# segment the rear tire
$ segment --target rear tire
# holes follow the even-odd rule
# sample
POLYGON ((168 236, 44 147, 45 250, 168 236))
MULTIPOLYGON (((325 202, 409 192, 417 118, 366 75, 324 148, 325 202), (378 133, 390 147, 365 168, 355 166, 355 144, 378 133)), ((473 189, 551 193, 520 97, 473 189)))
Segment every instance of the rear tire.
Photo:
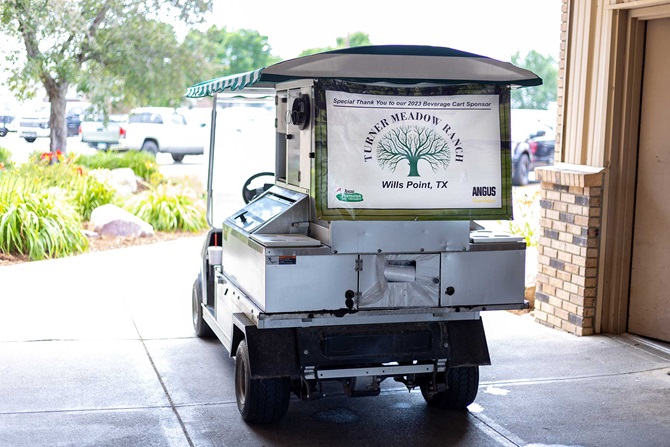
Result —
POLYGON ((238 408, 243 420, 249 423, 265 424, 279 421, 287 412, 290 398, 291 384, 290 378, 284 377, 265 379, 252 379, 249 366, 249 356, 246 341, 242 340, 238 346, 235 358, 235 389, 238 408))
POLYGON ((442 392, 438 392, 431 395, 427 393, 427 385, 422 385, 421 388, 422 395, 429 406, 445 409, 460 410, 466 409, 475 399, 477 394, 479 382, 479 366, 468 366, 466 367, 450 368, 447 373, 447 381, 448 389, 442 392))
POLYGON ((5 137, 8 133, 9 132, 5 129, 1 130, 0 131, 0 137, 5 137))
POLYGON ((201 338, 213 338, 215 334, 203 318, 202 295, 202 275, 199 273, 193 285, 192 294, 192 317, 194 330, 197 336, 201 338))
POLYGON ((183 161, 184 157, 184 155, 182 154, 172 154, 172 157, 173 161, 179 163, 183 161))
POLYGON ((143 143, 141 150, 155 155, 158 153, 159 149, 157 143, 151 140, 148 140, 143 143))
POLYGON ((36 141, 36 137, 26 137, 24 138, 28 143, 32 143, 36 141))

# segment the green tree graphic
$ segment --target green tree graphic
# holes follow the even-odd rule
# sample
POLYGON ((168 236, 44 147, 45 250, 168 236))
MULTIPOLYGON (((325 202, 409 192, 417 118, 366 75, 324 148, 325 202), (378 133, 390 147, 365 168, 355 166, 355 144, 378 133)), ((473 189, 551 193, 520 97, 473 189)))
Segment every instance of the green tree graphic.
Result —
POLYGON ((439 168, 446 169, 451 161, 451 151, 446 140, 433 129, 419 126, 400 126, 390 130, 381 137, 377 147, 377 158, 379 165, 383 168, 389 167, 394 173, 400 161, 407 160, 409 167, 409 177, 419 177, 418 166, 419 160, 424 160, 430 165, 434 172, 439 168))

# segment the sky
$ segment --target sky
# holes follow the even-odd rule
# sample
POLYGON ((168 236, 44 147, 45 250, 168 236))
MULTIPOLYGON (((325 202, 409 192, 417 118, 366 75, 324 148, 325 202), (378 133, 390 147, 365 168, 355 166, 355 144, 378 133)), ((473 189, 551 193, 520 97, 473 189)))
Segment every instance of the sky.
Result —
POLYGON ((285 59, 297 57, 304 49, 335 46, 337 37, 344 37, 349 33, 362 32, 368 34, 372 44, 416 44, 449 47, 507 61, 518 50, 523 55, 533 49, 544 55, 552 55, 556 61, 559 57, 561 14, 561 0, 445 0, 401 1, 339 0, 332 2, 297 0, 282 2, 275 0, 255 0, 248 2, 232 2, 225 0, 214 0, 213 13, 207 23, 230 30, 252 29, 267 37, 273 54, 285 59))

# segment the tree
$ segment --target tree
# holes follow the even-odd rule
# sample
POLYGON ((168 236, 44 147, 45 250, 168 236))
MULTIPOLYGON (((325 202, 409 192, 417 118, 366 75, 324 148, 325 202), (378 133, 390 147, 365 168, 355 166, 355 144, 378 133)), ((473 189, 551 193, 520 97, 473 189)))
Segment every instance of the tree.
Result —
POLYGON ((513 90, 511 96, 511 102, 512 108, 531 109, 548 109, 550 103, 555 102, 557 97, 557 88, 558 70, 556 62, 551 55, 545 56, 533 50, 531 50, 522 61, 519 51, 510 58, 513 64, 531 71, 538 75, 544 81, 541 86, 522 88, 513 90))
MULTIPOLYGON (((211 0, 64 0, 48 2, 37 0, 4 0, 0 5, 0 31, 20 42, 23 49, 14 51, 10 57, 14 63, 10 73, 10 87, 24 98, 34 93, 34 84, 41 83, 46 91, 51 107, 50 123, 51 151, 66 151, 67 135, 65 118, 67 93, 71 87, 93 94, 97 99, 110 94, 142 96, 147 89, 150 95, 173 84, 183 66, 175 67, 175 62, 184 63, 183 54, 179 54, 173 28, 156 20, 159 16, 188 22, 199 19, 201 13, 211 9, 211 0)), ((180 85, 181 94, 187 85, 180 85)))
POLYGON ((393 173, 401 161, 406 160, 409 165, 409 177, 419 177, 418 164, 421 159, 427 162, 435 173, 438 168, 446 169, 451 162, 451 153, 447 141, 437 132, 433 129, 420 126, 400 126, 392 129, 381 137, 377 147, 377 158, 379 165, 383 168, 388 167, 393 173))
POLYGON ((188 74, 195 70, 189 65, 193 62, 185 48, 177 42, 173 27, 168 24, 139 17, 134 26, 129 28, 122 36, 114 32, 101 31, 99 39, 109 48, 116 48, 116 52, 107 54, 102 59, 92 58, 83 65, 87 75, 81 77, 77 86, 78 90, 87 95, 91 102, 102 108, 101 112, 125 110, 139 104, 144 105, 176 107, 182 103, 184 91, 189 84, 188 74))
POLYGON ((327 51, 331 51, 337 49, 371 45, 369 35, 362 32, 354 32, 356 33, 349 34, 345 37, 336 37, 336 47, 327 47, 307 49, 301 52, 299 56, 305 56, 327 51))
POLYGON ((250 71, 281 61, 278 57, 271 55, 271 48, 268 42, 268 37, 261 35, 255 30, 242 29, 235 32, 230 32, 223 28, 212 26, 205 33, 194 29, 188 33, 183 45, 197 62, 199 69, 190 73, 190 83, 193 84, 206 79, 250 71))

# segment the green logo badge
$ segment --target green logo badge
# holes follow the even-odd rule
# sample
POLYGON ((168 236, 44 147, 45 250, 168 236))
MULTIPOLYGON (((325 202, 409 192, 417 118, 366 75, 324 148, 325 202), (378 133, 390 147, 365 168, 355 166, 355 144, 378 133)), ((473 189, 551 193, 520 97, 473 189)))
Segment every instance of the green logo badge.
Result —
POLYGON ((344 190, 344 192, 337 192, 336 197, 339 201, 344 202, 362 202, 363 200, 363 195, 359 193, 357 193, 352 190, 344 190))

